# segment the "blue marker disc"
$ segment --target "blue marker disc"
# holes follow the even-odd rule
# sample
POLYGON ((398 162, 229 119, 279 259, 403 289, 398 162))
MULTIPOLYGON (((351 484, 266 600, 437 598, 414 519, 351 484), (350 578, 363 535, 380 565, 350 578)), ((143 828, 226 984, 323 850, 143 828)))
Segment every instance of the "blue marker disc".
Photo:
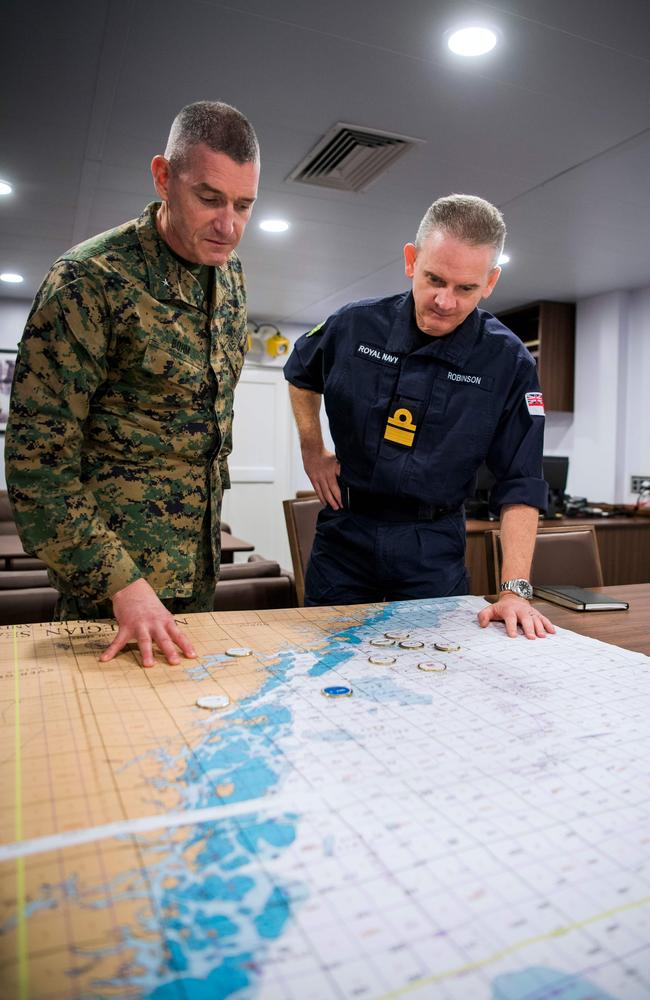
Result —
POLYGON ((352 696, 353 692, 351 688, 344 686, 329 686, 331 687, 326 687, 321 690, 321 694, 326 697, 332 698, 352 696))

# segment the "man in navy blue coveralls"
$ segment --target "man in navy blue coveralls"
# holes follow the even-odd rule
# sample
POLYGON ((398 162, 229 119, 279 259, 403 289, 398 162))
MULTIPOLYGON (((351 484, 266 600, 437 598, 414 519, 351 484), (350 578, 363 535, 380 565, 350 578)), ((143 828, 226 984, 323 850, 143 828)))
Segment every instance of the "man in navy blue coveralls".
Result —
POLYGON ((534 361, 520 340, 491 315, 476 306, 492 292, 501 271, 497 264, 506 237, 502 216, 495 207, 475 196, 453 195, 434 202, 421 222, 415 243, 404 246, 405 272, 412 281, 412 292, 349 304, 299 339, 285 367, 306 472, 323 504, 306 577, 306 605, 331 605, 466 594, 464 499, 470 493, 477 469, 484 459, 496 479, 490 503, 501 518, 504 590, 497 602, 478 613, 481 625, 503 619, 508 635, 516 636, 518 624, 528 638, 542 637, 555 629, 518 591, 529 575, 539 511, 546 508, 547 488, 542 476, 544 409, 534 361), (319 415, 323 395, 336 454, 324 448, 319 415))

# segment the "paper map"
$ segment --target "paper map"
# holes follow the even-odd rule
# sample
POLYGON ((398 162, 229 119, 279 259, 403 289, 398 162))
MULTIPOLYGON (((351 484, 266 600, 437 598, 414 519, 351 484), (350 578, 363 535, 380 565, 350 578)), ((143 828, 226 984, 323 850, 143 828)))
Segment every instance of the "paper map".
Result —
POLYGON ((111 624, 79 623, 1 627, 0 996, 10 998, 154 998, 158 1000, 340 1000, 350 998, 458 998, 469 1000, 648 1000, 650 986, 650 659, 564 631, 543 640, 508 639, 501 626, 478 627, 479 597, 380 605, 190 616, 184 620, 201 659, 142 671, 131 651, 108 665, 97 661, 110 636, 111 624), (195 703, 205 695, 228 695, 228 707, 206 711, 195 703), (388 632, 409 633, 389 646, 373 645, 388 632), (351 696, 324 697, 327 687, 352 689, 351 696), (250 656, 227 656, 232 647, 250 647, 250 656), (423 642, 422 648, 402 648, 398 642, 423 642), (388 655, 393 664, 368 662, 388 655))

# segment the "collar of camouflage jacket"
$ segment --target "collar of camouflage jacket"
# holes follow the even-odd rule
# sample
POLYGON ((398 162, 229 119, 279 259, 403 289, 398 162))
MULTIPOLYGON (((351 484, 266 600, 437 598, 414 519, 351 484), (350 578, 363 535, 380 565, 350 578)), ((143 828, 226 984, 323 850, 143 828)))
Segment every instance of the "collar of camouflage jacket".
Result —
POLYGON ((150 203, 136 222, 136 230, 148 270, 149 285, 152 295, 160 301, 180 301, 194 306, 204 312, 208 313, 208 306, 200 283, 195 276, 176 259, 158 232, 155 219, 160 202, 150 203))

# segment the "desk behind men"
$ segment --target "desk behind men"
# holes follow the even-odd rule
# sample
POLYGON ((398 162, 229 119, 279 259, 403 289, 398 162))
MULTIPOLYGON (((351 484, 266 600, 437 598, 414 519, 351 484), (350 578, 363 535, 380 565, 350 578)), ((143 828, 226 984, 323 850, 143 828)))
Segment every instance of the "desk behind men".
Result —
MULTIPOLYGON (((631 517, 591 518, 559 518, 540 521, 540 526, 547 527, 560 526, 577 528, 592 524, 596 530, 605 586, 650 583, 650 517, 631 517)), ((466 564, 470 574, 472 594, 485 594, 490 590, 485 547, 485 533, 498 527, 500 523, 467 518, 467 539, 466 564)))

